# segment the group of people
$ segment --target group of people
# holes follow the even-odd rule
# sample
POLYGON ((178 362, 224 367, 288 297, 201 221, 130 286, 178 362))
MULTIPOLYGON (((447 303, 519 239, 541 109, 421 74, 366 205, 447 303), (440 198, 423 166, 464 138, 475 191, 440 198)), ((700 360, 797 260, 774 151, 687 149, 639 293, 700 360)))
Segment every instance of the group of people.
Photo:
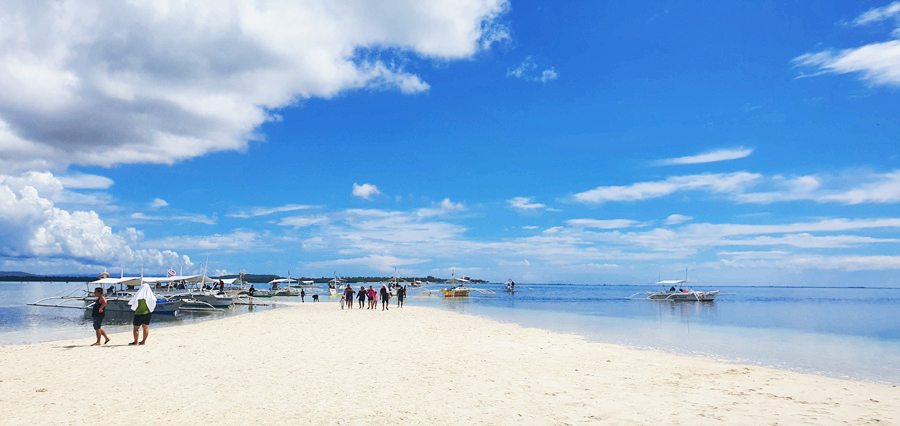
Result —
MULTIPOLYGON (((153 293, 149 284, 144 283, 129 301, 129 305, 134 313, 134 317, 132 322, 134 341, 128 345, 144 345, 148 336, 152 313, 156 306, 156 297, 153 293), (143 331, 142 338, 139 342, 141 328, 143 331)), ((97 340, 92 346, 97 346, 101 345, 101 337, 105 338, 104 344, 109 343, 110 339, 101 326, 105 316, 108 303, 100 286, 94 289, 94 295, 97 299, 92 308, 93 329, 94 328, 97 340)))
MULTIPOLYGON (((347 285, 343 292, 341 300, 341 308, 353 309, 354 303, 354 296, 358 304, 358 309, 363 309, 363 305, 368 309, 377 309, 379 298, 382 303, 382 310, 389 310, 391 293, 387 286, 383 284, 380 290, 376 291, 371 285, 367 290, 364 286, 360 286, 359 290, 355 291, 351 286, 347 285)), ((406 293, 406 287, 402 286, 398 286, 396 290, 397 306, 402 308, 406 293)))

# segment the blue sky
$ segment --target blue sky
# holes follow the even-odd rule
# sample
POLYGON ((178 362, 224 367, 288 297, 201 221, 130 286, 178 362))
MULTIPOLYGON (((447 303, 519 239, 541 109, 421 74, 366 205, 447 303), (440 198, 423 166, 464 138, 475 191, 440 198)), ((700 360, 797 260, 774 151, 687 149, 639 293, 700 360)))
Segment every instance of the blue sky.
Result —
POLYGON ((900 125, 900 2, 537 2, 490 0, 410 2, 245 2, 107 2, 11 2, 0 7, 0 202, 0 270, 55 273, 181 269, 199 273, 207 261, 210 273, 270 273, 315 276, 392 275, 395 267, 405 276, 461 274, 496 281, 640 284, 689 274, 698 285, 900 285, 900 166, 898 160, 900 125))

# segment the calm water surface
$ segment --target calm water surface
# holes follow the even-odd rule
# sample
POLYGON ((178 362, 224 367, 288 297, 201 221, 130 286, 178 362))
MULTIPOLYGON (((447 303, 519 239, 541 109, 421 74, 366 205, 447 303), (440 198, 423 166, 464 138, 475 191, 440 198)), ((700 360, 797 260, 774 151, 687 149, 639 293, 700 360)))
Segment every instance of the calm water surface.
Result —
MULTIPOLYGON (((592 341, 620 344, 635 348, 650 349, 852 379, 900 385, 900 289, 868 288, 804 288, 724 287, 715 302, 672 302, 629 299, 632 295, 657 288, 646 286, 625 286, 518 284, 515 294, 507 293, 502 285, 483 285, 475 286, 494 294, 473 293, 469 298, 445 299, 440 295, 439 286, 429 286, 431 292, 411 288, 407 304, 445 309, 525 326, 581 335, 592 341)), ((85 284, 43 283, 1 283, 0 288, 0 344, 15 344, 93 336, 89 314, 77 309, 31 307, 25 304, 42 298, 70 293, 83 294, 85 284)), ((173 317, 154 316, 154 326, 169 326, 219 318, 223 315, 244 314, 251 312, 245 305, 223 314, 179 314, 173 317)), ((111 332, 130 331, 130 318, 109 318, 103 327, 111 332)), ((326 291, 318 291, 324 302, 336 303, 337 299, 328 297, 326 291)))

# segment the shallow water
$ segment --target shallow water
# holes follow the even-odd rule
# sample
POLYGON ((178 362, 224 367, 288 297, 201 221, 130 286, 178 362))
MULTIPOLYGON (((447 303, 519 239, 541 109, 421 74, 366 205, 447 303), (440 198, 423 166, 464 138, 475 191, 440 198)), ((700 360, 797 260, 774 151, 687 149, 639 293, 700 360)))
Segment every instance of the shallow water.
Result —
MULTIPOLYGON (((495 294, 472 293, 468 298, 444 299, 436 286, 430 286, 428 291, 410 288, 407 304, 445 309, 548 330, 583 335, 589 340, 804 372, 836 377, 900 385, 900 289, 870 288, 818 288, 724 287, 715 302, 672 302, 629 299, 631 295, 658 288, 643 286, 551 285, 520 285, 515 293, 507 293, 502 285, 484 285, 476 286, 495 294)), ((43 283, 1 283, 0 288, 0 344, 18 344, 93 336, 90 317, 84 310, 36 307, 25 305, 44 297, 65 295, 68 291, 83 295, 85 284, 43 283)), ((181 313, 175 316, 154 315, 154 326, 173 326, 252 312, 248 306, 239 306, 227 312, 215 314, 181 313)), ((130 318, 113 318, 108 315, 103 327, 109 332, 130 332, 130 318)), ((279 298, 264 300, 274 306, 256 306, 254 311, 278 307, 279 298)), ((324 303, 338 303, 323 290, 318 292, 324 303)))
MULTIPOLYGON (((84 283, 53 283, 33 282, 31 283, 0 283, 0 345, 34 343, 67 339, 90 338, 94 336, 90 311, 85 309, 28 306, 27 304, 49 297, 74 296, 83 296, 88 288, 84 283)), ((278 300, 272 300, 253 306, 240 305, 228 310, 209 313, 180 311, 175 315, 154 314, 152 319, 153 327, 165 327, 211 320, 228 315, 242 314, 278 307, 278 300)), ((108 312, 104 318, 103 327, 107 333, 131 332, 132 315, 108 312)))
POLYGON ((715 302, 676 302, 629 299, 632 295, 657 288, 642 286, 552 285, 518 285, 515 294, 507 293, 502 286, 480 286, 494 295, 474 295, 463 299, 445 299, 440 296, 411 298, 411 303, 434 306, 526 326, 582 335, 592 341, 620 344, 635 348, 648 349, 852 379, 900 385, 900 289, 868 288, 802 288, 724 287, 715 302))

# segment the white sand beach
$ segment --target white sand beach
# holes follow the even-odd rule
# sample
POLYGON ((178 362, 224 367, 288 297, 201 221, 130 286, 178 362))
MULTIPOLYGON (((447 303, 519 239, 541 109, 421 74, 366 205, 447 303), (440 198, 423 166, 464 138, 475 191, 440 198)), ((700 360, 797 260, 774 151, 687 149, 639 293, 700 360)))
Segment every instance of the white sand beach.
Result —
POLYGON ((900 424, 900 388, 666 354, 588 342, 578 336, 553 333, 435 309, 409 306, 388 311, 342 310, 333 303, 309 303, 176 327, 153 328, 146 346, 129 346, 131 333, 112 334, 110 344, 91 348, 95 336, 90 328, 75 340, 0 347, 0 424, 144 423, 311 424, 536 424, 770 424, 900 424))

